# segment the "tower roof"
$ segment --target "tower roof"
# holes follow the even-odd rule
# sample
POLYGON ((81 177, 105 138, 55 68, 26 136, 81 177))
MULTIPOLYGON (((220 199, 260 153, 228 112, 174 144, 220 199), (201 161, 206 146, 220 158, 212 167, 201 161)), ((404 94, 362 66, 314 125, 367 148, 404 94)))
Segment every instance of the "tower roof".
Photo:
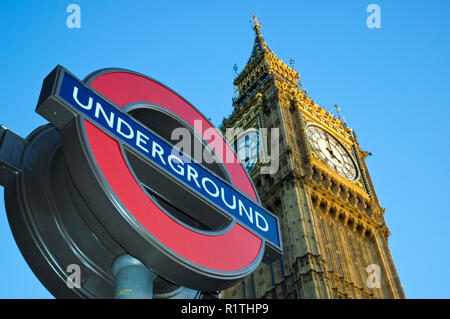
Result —
POLYGON ((252 28, 255 32, 255 37, 253 46, 251 54, 247 63, 240 74, 236 77, 234 83, 236 84, 242 80, 255 66, 260 60, 264 58, 269 70, 273 71, 274 64, 278 65, 289 74, 292 74, 293 79, 295 80, 300 77, 297 72, 292 68, 288 66, 278 58, 276 56, 269 48, 264 39, 261 33, 261 28, 262 30, 260 19, 253 15, 253 23, 252 28))
POLYGON ((254 24, 252 28, 255 32, 255 38, 253 48, 251 55, 247 64, 253 62, 252 58, 253 59, 255 59, 261 54, 271 52, 263 38, 261 33, 260 31, 261 29, 260 18, 257 18, 254 14, 253 17, 254 24))

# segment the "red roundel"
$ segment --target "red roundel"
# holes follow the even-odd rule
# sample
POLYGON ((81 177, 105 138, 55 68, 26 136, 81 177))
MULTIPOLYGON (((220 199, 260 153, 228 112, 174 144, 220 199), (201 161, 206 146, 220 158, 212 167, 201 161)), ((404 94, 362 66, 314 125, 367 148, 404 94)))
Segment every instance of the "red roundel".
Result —
MULTIPOLYGON (((227 286, 219 283, 221 281, 232 283, 253 271, 261 261, 264 248, 263 240, 235 221, 223 232, 197 231, 186 226, 170 216, 151 198, 136 179, 118 142, 113 138, 87 119, 83 119, 81 125, 84 129, 87 142, 100 172, 120 202, 132 216, 151 236, 168 257, 167 259, 183 265, 191 271, 207 281, 210 277, 216 286, 227 286)), ((201 113, 176 93, 154 80, 127 70, 110 69, 97 72, 86 79, 86 83, 120 107, 139 102, 159 105, 181 118, 194 128, 194 120, 201 120, 203 132, 198 132, 202 137, 205 130, 213 127, 201 113)), ((222 159, 232 184, 255 201, 259 201, 251 180, 237 159, 230 163, 222 159)), ((158 272, 164 271, 161 275, 182 285, 197 286, 188 280, 181 282, 179 276, 171 274, 169 264, 166 272, 159 267, 158 272)), ((224 151, 217 154, 226 154, 232 151, 221 135, 217 134, 215 138, 220 137, 220 144, 224 151)), ((146 264, 151 268, 152 262, 146 264)), ((215 141, 215 148, 219 144, 215 141)))

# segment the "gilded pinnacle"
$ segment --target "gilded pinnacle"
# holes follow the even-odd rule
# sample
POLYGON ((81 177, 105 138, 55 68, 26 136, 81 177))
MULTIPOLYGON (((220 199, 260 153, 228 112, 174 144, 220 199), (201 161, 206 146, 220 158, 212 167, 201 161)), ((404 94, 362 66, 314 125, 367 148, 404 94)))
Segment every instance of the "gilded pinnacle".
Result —
MULTIPOLYGON (((261 28, 260 21, 261 19, 256 17, 256 15, 253 15, 253 22, 254 24, 252 28, 257 32, 262 29, 261 28)), ((252 22, 251 20, 250 22, 252 22)))

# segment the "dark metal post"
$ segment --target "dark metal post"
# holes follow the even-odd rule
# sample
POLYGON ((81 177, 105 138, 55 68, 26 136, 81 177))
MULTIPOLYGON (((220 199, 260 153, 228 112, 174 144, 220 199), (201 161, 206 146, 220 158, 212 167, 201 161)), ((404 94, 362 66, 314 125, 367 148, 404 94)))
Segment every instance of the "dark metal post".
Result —
POLYGON ((141 262, 137 259, 129 255, 124 255, 118 258, 117 258, 113 265, 113 274, 116 278, 115 293, 115 299, 151 299, 153 295, 153 282, 156 277, 156 275, 151 271, 141 262))

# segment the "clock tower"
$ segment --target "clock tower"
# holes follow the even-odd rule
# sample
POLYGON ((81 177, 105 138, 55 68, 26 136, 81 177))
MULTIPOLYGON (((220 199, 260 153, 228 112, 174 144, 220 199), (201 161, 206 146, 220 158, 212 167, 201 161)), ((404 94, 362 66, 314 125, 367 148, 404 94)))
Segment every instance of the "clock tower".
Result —
POLYGON ((380 205, 364 159, 370 154, 361 149, 354 131, 348 127, 342 119, 335 117, 312 100, 303 88, 298 74, 293 65, 289 66, 275 56, 264 41, 258 19, 254 16, 255 39, 252 52, 247 64, 234 81, 238 93, 233 100, 234 109, 231 115, 223 121, 221 128, 254 182, 264 206, 279 217, 284 247, 284 256, 272 264, 263 264, 251 275, 232 287, 222 292, 222 298, 405 298, 403 290, 388 245, 389 232, 384 217, 385 211, 380 205), (242 129, 241 134, 226 134, 231 129, 242 129), (270 166, 275 169, 263 170, 270 166), (277 144, 273 143, 275 135, 277 144))

